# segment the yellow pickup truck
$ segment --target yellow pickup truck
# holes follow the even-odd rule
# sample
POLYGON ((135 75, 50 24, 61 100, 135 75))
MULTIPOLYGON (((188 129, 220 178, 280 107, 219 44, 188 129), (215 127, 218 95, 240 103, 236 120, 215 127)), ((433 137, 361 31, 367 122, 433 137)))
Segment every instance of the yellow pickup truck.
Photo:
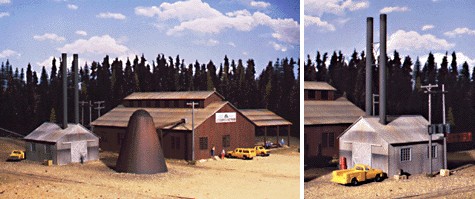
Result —
POLYGON ((268 156, 270 155, 270 151, 266 149, 264 148, 266 147, 260 146, 255 146, 254 149, 256 151, 256 155, 263 156, 268 156))
POLYGON ((25 159, 25 155, 23 151, 21 150, 13 150, 10 155, 8 159, 8 160, 13 161, 19 161, 25 159))
POLYGON ((256 156, 256 150, 255 152, 254 148, 237 148, 233 151, 229 151, 226 153, 226 157, 231 158, 252 159, 256 156))
POLYGON ((353 168, 344 170, 337 170, 332 172, 332 180, 330 181, 341 184, 346 184, 357 185, 361 182, 362 182, 373 179, 378 182, 382 181, 384 177, 384 172, 380 169, 374 169, 367 165, 361 164, 356 164, 353 168))

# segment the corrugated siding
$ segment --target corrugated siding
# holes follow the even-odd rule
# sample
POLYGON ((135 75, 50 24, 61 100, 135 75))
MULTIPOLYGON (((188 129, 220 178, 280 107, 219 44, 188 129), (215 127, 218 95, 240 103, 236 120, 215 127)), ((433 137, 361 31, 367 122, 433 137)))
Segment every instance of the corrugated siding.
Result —
POLYGON ((304 122, 305 125, 334 124, 351 124, 355 122, 359 117, 365 115, 365 112, 349 101, 345 98, 342 97, 334 101, 305 101, 304 104, 305 105, 304 116, 305 117, 304 122))
POLYGON ((327 83, 325 82, 306 81, 305 81, 304 84, 304 89, 307 90, 329 90, 336 91, 336 89, 327 83))
POLYGON ((269 110, 265 109, 243 109, 239 110, 243 115, 253 122, 256 126, 260 127, 269 126, 279 126, 292 125, 292 123, 279 116, 273 112, 269 110))
MULTIPOLYGON (((412 116, 408 115, 394 118, 386 125, 382 125, 379 121, 379 117, 363 117, 362 121, 363 120, 372 128, 386 141, 390 144, 405 143, 427 141, 429 140, 427 129, 428 121, 424 117, 420 116, 412 116)), ((442 134, 432 135, 432 139, 435 140, 443 139, 442 134)))
MULTIPOLYGON (((156 128, 166 129, 183 130, 191 130, 192 120, 192 116, 191 109, 163 108, 151 108, 129 107, 116 107, 104 115, 92 122, 93 127, 94 126, 123 127, 127 127, 130 116, 137 110, 141 109, 145 110, 150 113, 153 119, 156 128), (184 118, 188 121, 186 123, 175 126, 179 121, 184 118)), ((228 102, 222 101, 212 103, 204 108, 199 108, 195 109, 195 115, 194 117, 195 127, 200 125, 204 121, 211 116, 228 102)))
MULTIPOLYGON (((176 99, 184 99, 199 100, 199 99, 203 100, 207 98, 213 94, 217 92, 214 91, 186 91, 182 92, 135 92, 124 98, 124 100, 160 100, 171 99, 169 100, 176 99)), ((216 94, 222 98, 223 98, 220 94, 216 94)))
POLYGON ((68 128, 63 129, 58 125, 54 123, 45 122, 37 128, 24 138, 26 140, 55 143, 59 141, 67 142, 81 140, 98 140, 98 138, 87 129, 82 126, 83 125, 77 124, 68 124, 68 128))

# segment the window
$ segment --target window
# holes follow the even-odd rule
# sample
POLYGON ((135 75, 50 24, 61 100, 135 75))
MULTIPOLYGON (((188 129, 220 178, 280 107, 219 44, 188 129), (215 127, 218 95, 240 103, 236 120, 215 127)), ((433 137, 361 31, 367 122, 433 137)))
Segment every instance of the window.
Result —
POLYGON ((47 154, 51 154, 51 146, 47 145, 45 145, 45 153, 47 154))
POLYGON ((36 151, 36 143, 31 143, 31 151, 36 151))
POLYGON ((124 138, 124 135, 120 133, 117 134, 118 139, 117 137, 118 141, 119 146, 122 142, 124 138))
POLYGON ((199 140, 200 150, 204 150, 208 149, 208 137, 200 137, 199 140))
POLYGON ((223 138, 222 142, 223 140, 223 147, 229 147, 230 145, 230 135, 224 135, 223 138))
POLYGON ((401 148, 400 151, 400 156, 401 158, 400 157, 401 162, 407 161, 411 161, 411 148, 401 148))
POLYGON ((171 147, 172 149, 176 149, 176 150, 180 149, 180 137, 172 136, 171 139, 171 147))
POLYGON ((308 98, 311 99, 316 99, 316 91, 313 90, 309 90, 308 93, 308 98))
MULTIPOLYGON (((437 145, 432 145, 432 158, 437 158, 437 145)), ((427 151, 428 149, 427 154, 427 158, 429 158, 429 150, 427 146, 427 151)))
POLYGON ((328 91, 324 90, 325 91, 321 91, 321 100, 329 100, 328 95, 328 91))
POLYGON ((328 146, 330 147, 334 147, 334 143, 335 145, 334 140, 334 133, 328 133, 328 140, 329 138, 328 142, 328 146))
POLYGON ((327 146, 328 148, 328 133, 323 133, 322 136, 322 147, 326 148, 327 146))
POLYGON ((333 147, 335 146, 335 142, 334 138, 335 140, 334 133, 332 132, 326 132, 322 133, 322 147, 324 148, 329 147, 333 147))
POLYGON ((171 148, 174 149, 175 149, 175 137, 173 136, 171 136, 171 148))

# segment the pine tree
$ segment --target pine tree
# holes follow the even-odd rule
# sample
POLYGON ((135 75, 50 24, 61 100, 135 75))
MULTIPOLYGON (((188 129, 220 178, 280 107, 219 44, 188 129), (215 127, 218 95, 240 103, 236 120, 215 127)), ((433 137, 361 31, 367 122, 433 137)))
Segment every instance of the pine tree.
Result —
POLYGON ((52 123, 56 123, 57 122, 56 117, 56 112, 54 108, 52 108, 50 112, 49 122, 50 121, 52 123))

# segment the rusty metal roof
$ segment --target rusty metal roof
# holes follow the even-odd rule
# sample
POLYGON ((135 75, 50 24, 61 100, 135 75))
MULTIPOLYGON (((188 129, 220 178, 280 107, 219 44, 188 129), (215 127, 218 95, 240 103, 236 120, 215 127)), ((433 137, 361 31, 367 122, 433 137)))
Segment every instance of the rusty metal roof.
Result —
MULTIPOLYGON (((192 130, 191 121, 191 113, 191 108, 155 108, 133 107, 124 107, 120 106, 113 109, 104 115, 97 119, 91 123, 94 126, 126 127, 131 116, 135 111, 141 109, 148 111, 152 117, 154 122, 155 128, 165 129, 184 130, 192 130), (182 119, 184 119, 188 122, 179 124, 182 119)), ((205 121, 207 119, 212 116, 220 109, 230 102, 222 101, 218 102, 214 102, 210 104, 204 108, 199 108, 195 109, 195 114, 194 118, 195 128, 205 121)))
POLYGON ((336 89, 326 82, 321 82, 309 81, 305 81, 304 84, 304 89, 307 90, 329 90, 336 91, 336 89))
POLYGON ((239 111, 246 117, 255 125, 259 127, 270 126, 281 126, 292 125, 292 123, 279 116, 273 112, 269 110, 265 109, 240 109, 239 111))
MULTIPOLYGON (((350 127, 343 134, 351 133, 366 132, 372 132, 379 136, 384 140, 390 144, 395 144, 428 141, 429 139, 427 127, 429 123, 425 118, 419 115, 405 115, 403 116, 395 117, 386 125, 379 123, 379 117, 370 116, 366 117, 361 117, 350 127), (356 123, 360 123, 364 125, 356 125, 356 123)), ((439 140, 443 138, 442 134, 433 135, 433 140, 439 140)))
POLYGON ((351 124, 357 120, 361 116, 365 115, 365 112, 349 101, 345 97, 341 97, 334 101, 304 101, 305 110, 304 111, 304 125, 310 125, 333 124, 351 124))
POLYGON ((79 124, 68 124, 68 127, 66 129, 62 129, 58 124, 53 123, 45 122, 37 128, 24 138, 26 140, 46 142, 56 143, 62 139, 65 141, 84 140, 88 140, 99 139, 93 133, 81 125, 79 124))
POLYGON ((203 100, 207 98, 213 94, 216 94, 223 99, 224 99, 224 97, 218 93, 214 91, 185 91, 181 92, 135 92, 124 98, 124 100, 171 100, 182 99, 199 100, 203 100))

